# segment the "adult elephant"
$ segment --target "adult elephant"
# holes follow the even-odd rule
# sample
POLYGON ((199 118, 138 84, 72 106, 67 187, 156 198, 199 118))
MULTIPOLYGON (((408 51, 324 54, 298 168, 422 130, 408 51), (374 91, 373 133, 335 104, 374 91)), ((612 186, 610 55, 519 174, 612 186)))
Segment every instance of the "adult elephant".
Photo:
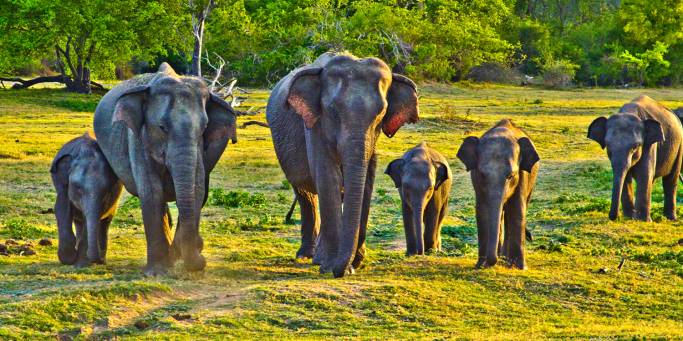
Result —
POLYGON ((163 62, 157 73, 141 75, 116 86, 103 97, 97 107, 94 120, 94 128, 100 147, 116 174, 130 193, 140 198, 147 245, 147 264, 143 270, 146 275, 163 275, 178 257, 182 257, 186 269, 190 271, 204 270, 206 263, 201 253, 203 242, 198 231, 201 209, 206 200, 210 173, 225 149, 229 139, 236 143, 235 124, 235 114, 229 104, 211 93, 203 81, 194 77, 181 77, 167 64, 163 62), (171 201, 176 201, 178 209, 178 224, 173 240, 170 234, 170 213, 167 203, 171 201))
POLYGON ((375 145, 381 130, 389 137, 393 136, 401 126, 418 121, 418 103, 416 86, 409 78, 393 73, 384 62, 375 58, 359 58, 346 54, 324 53, 313 63, 293 71, 277 83, 270 96, 266 112, 277 157, 288 180, 294 187, 301 209, 302 225, 302 244, 296 256, 302 258, 313 257, 313 262, 320 265, 321 274, 332 271, 336 278, 360 266, 364 256, 364 242, 376 167, 375 145), (317 212, 319 202, 320 218, 317 212))

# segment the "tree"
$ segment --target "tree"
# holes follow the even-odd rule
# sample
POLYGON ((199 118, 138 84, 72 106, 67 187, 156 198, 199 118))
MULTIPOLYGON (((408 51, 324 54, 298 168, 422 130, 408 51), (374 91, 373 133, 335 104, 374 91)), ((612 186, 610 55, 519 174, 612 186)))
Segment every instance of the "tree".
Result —
POLYGON ((0 64, 0 72, 8 73, 12 71, 11 63, 32 58, 44 58, 52 55, 60 75, 46 79, 38 79, 25 82, 18 87, 26 87, 42 81, 58 81, 65 84, 69 90, 84 93, 89 93, 93 84, 91 78, 94 69, 101 69, 100 74, 105 75, 107 71, 111 72, 115 63, 128 61, 134 56, 150 56, 156 53, 165 53, 166 47, 179 45, 178 35, 175 29, 182 18, 178 4, 171 0, 150 2, 142 0, 119 0, 115 1, 99 0, 17 0, 0 2, 0 31, 7 33, 0 36, 0 59, 7 58, 11 61, 5 65, 0 64))
POLYGON ((200 77, 202 76, 201 67, 202 52, 205 26, 206 21, 215 5, 216 7, 215 0, 188 0, 188 8, 191 15, 192 32, 194 40, 194 45, 190 70, 190 74, 200 77))

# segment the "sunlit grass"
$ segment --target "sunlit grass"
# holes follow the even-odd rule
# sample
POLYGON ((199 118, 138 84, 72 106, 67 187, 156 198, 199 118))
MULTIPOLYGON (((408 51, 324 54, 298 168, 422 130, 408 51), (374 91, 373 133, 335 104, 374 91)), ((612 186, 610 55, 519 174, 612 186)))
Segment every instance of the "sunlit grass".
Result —
MULTIPOLYGON (((209 205, 203 209, 201 231, 209 264, 204 274, 186 274, 179 265, 169 278, 148 280, 139 273, 146 254, 140 209, 126 194, 110 232, 109 264, 80 270, 58 264, 56 254, 56 226, 53 214, 46 213, 56 198, 47 172, 53 155, 63 143, 91 128, 92 110, 100 97, 72 94, 54 89, 0 91, 0 239, 9 238, 11 226, 31 226, 23 236, 35 244, 37 256, 0 256, 0 339, 50 338, 58 334, 130 338, 262 337, 281 338, 365 337, 370 338, 471 338, 518 339, 616 337, 683 337, 683 247, 677 243, 683 236, 683 225, 662 220, 662 190, 658 182, 653 193, 653 223, 607 220, 611 173, 604 151, 585 137, 587 127, 597 115, 607 115, 642 92, 672 107, 683 105, 682 89, 638 90, 592 89, 555 91, 505 86, 468 84, 461 86, 432 84, 421 86, 421 123, 402 128, 393 139, 381 138, 378 144, 379 166, 370 218, 368 264, 355 275, 339 280, 319 275, 316 267, 293 259, 299 241, 299 225, 284 225, 283 219, 292 195, 278 166, 267 128, 253 126, 238 130, 239 143, 229 146, 211 178, 212 187, 228 191, 243 191, 265 197, 266 205, 209 205), (472 269, 476 259, 476 230, 471 183, 455 154, 462 139, 469 134, 480 134, 502 117, 510 117, 530 134, 541 156, 541 172, 529 211, 529 226, 536 239, 527 245, 529 271, 518 271, 501 267, 479 271, 472 269), (399 197, 389 178, 381 174, 388 162, 424 139, 450 159, 454 178, 448 217, 444 224, 444 252, 423 257, 404 257, 399 197), (55 238, 53 246, 36 246, 41 237, 55 238)), ((268 92, 253 89, 242 109, 264 107, 268 92)), ((265 119, 262 111, 253 117, 240 117, 239 121, 265 119)))

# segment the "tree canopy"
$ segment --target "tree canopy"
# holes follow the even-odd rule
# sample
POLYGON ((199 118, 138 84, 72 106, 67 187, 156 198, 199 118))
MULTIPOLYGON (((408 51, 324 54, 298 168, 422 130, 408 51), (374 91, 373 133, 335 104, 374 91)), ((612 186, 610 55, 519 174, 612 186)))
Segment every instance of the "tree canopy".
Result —
POLYGON ((0 30, 8 33, 0 37, 0 74, 15 74, 41 61, 63 75, 83 84, 90 79, 90 69, 99 78, 111 77, 115 66, 144 62, 154 65, 162 60, 172 60, 182 70, 196 69, 198 61, 192 58, 193 38, 197 32, 197 17, 207 20, 202 27, 204 58, 220 57, 227 62, 222 72, 247 84, 271 85, 293 68, 311 61, 322 52, 347 50, 360 56, 377 56, 388 62, 394 70, 422 80, 453 81, 485 74, 481 69, 506 70, 518 75, 543 76, 547 83, 553 79, 587 85, 618 85, 629 84, 656 85, 680 83, 683 69, 683 0, 498 0, 482 1, 460 0, 256 0, 185 1, 99 0, 89 1, 7 0, 0 3, 0 30), (203 17, 208 3, 212 9, 203 17))

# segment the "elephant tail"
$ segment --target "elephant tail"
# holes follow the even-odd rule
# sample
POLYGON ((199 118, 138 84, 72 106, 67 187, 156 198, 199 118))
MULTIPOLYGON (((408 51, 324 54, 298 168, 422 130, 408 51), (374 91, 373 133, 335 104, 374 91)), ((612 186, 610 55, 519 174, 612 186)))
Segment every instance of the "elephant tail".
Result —
POLYGON ((295 196, 288 212, 286 215, 285 220, 285 224, 293 224, 292 216, 297 203, 297 199, 296 194, 295 196))
POLYGON ((682 176, 679 172, 678 178, 679 176, 679 181, 680 181, 682 185, 683 183, 683 174, 682 176))

